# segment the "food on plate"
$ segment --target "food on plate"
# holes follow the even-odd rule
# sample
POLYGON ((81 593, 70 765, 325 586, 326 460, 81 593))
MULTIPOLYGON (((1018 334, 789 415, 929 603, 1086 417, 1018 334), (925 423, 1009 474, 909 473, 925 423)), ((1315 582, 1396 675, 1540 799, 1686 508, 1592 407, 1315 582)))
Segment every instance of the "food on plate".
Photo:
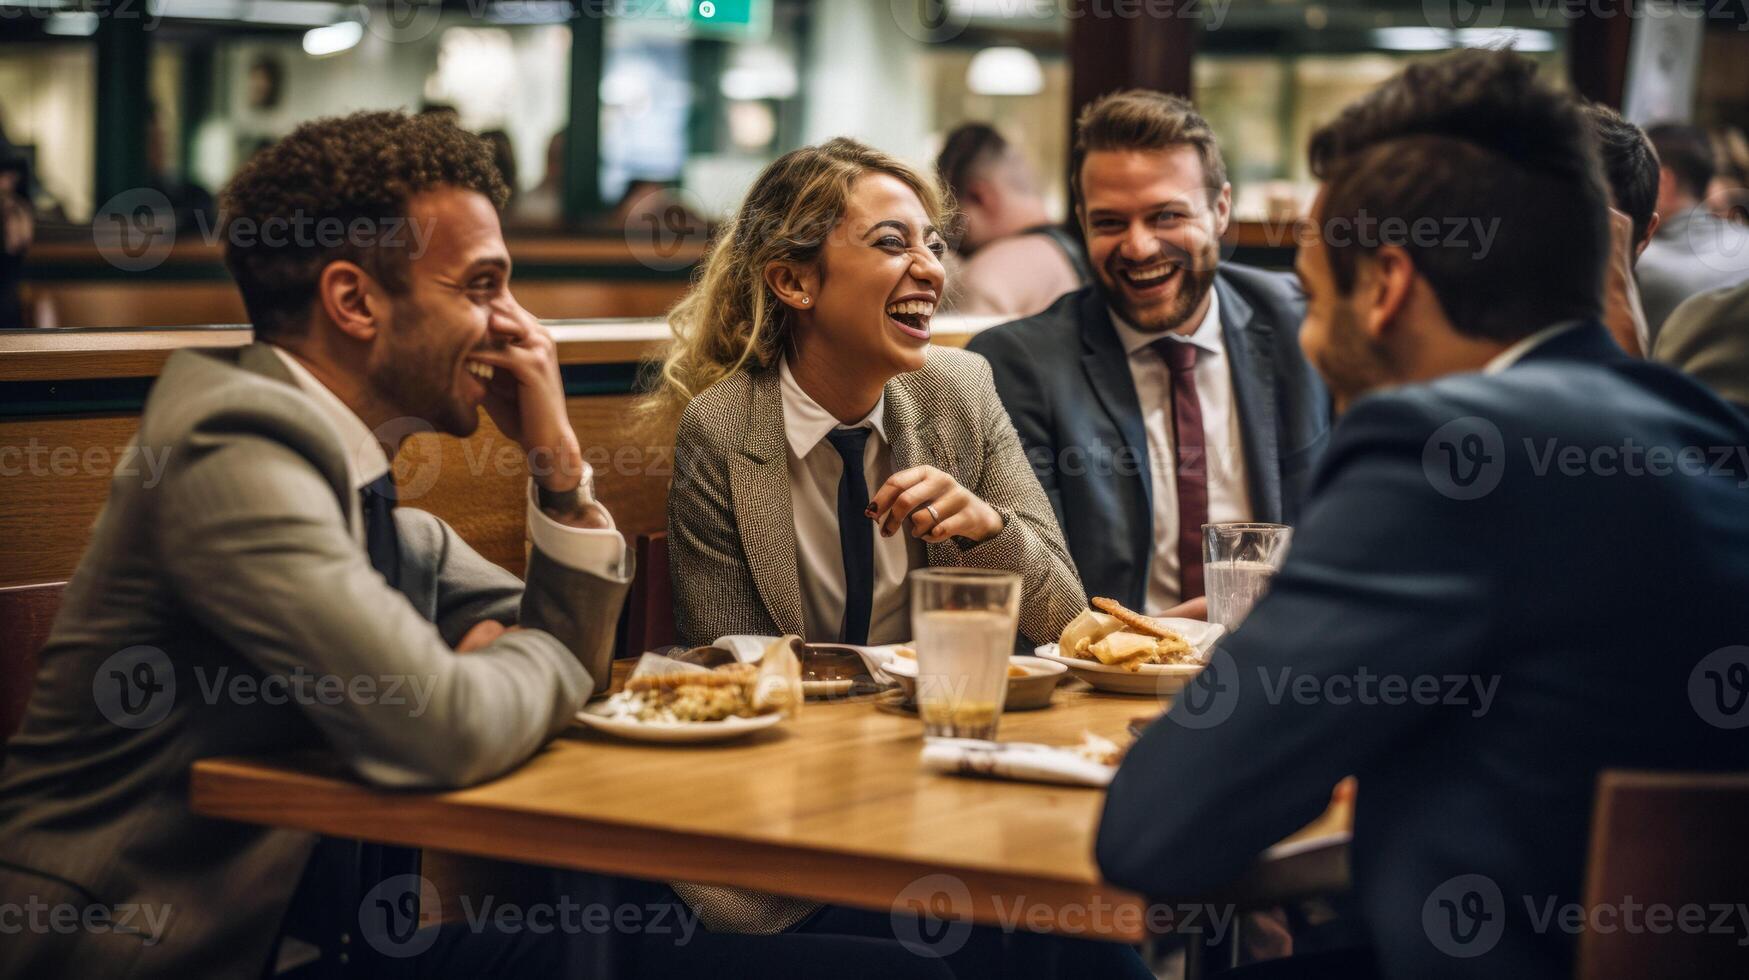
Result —
POLYGON ((1143 665, 1201 663, 1198 652, 1184 637, 1159 620, 1136 613, 1108 598, 1096 597, 1092 601, 1101 611, 1085 610, 1064 629, 1059 642, 1059 650, 1063 656, 1095 661, 1110 666, 1120 666, 1134 673, 1143 665))
POLYGON ((1026 668, 1020 665, 1011 663, 1008 667, 1006 675, 1010 678, 1018 678, 1028 676, 1029 672, 1026 668))
POLYGON ((1093 597, 1090 602, 1095 608, 1120 621, 1125 631, 1167 639, 1178 637, 1177 633, 1158 619, 1131 610, 1112 599, 1105 597, 1093 597))
POLYGON ((896 646, 893 650, 894 655, 897 657, 915 660, 917 656, 916 651, 912 648, 905 646, 896 646))
POLYGON ((646 654, 620 691, 608 699, 601 712, 609 717, 656 723, 714 722, 733 717, 748 717, 774 713, 791 716, 803 701, 799 665, 790 636, 771 643, 758 663, 729 663, 710 669, 646 654))
POLYGON ((1082 742, 1071 750, 1081 757, 1101 765, 1114 766, 1120 764, 1128 746, 1122 746, 1110 739, 1088 732, 1084 732, 1082 742))
POLYGON ((1067 655, 1080 648, 1081 640, 1091 644, 1122 628, 1122 622, 1113 616, 1091 610, 1083 610, 1062 632, 1059 643, 1061 649, 1067 655))

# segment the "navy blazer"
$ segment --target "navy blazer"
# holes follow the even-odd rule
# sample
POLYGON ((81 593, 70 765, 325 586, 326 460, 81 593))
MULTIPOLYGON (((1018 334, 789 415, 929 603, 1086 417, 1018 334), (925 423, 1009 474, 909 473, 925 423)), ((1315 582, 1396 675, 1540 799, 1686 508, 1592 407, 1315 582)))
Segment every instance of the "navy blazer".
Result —
POLYGON ((1336 426, 1283 569, 1247 621, 1216 648, 1209 668, 1133 746, 1111 787, 1097 841, 1098 864, 1112 881, 1160 897, 1201 896, 1241 871, 1262 850, 1318 816, 1341 777, 1359 776, 1351 865, 1360 909, 1386 976, 1571 977, 1575 937, 1546 916, 1579 902, 1596 781, 1604 768, 1710 770, 1749 766, 1749 697, 1739 665, 1749 656, 1749 421, 1696 382, 1664 366, 1625 357, 1598 323, 1558 333, 1500 374, 1464 373, 1359 399, 1336 426))
MULTIPOLYGON (((997 389, 1053 506, 1088 595, 1112 597, 1135 609, 1144 607, 1154 542, 1151 474, 1142 413, 1128 361, 1102 291, 1095 285, 1067 294, 1035 316, 985 330, 967 345, 991 361, 997 389)), ((1224 345, 1230 360, 1253 520, 1295 523, 1313 468, 1329 433, 1329 396, 1297 344, 1305 304, 1292 277, 1227 262, 1218 269, 1215 280, 1224 345)))

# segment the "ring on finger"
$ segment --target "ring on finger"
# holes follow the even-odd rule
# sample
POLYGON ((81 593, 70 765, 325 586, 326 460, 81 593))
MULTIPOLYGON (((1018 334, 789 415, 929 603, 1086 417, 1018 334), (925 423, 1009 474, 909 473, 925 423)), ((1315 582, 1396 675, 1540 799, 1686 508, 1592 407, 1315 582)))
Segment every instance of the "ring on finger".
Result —
POLYGON ((929 530, 932 530, 941 523, 941 519, 938 513, 933 506, 933 502, 928 502, 923 505, 925 509, 929 512, 933 520, 929 530))

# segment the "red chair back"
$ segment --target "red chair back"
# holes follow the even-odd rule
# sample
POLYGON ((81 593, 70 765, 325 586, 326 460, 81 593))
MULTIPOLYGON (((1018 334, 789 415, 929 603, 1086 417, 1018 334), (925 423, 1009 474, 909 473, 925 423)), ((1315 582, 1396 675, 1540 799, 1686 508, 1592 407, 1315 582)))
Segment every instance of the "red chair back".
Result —
POLYGON ((1599 929, 1586 928, 1579 936, 1577 977, 1581 980, 1749 976, 1749 949, 1734 917, 1749 888, 1749 850, 1742 841, 1749 824, 1749 773, 1707 774, 1607 771, 1600 778, 1588 863, 1584 905, 1587 921, 1601 923, 1599 929), (1713 927, 1717 908, 1733 909, 1732 928, 1721 931, 1713 927))
POLYGON ((38 654, 47 640, 62 599, 65 582, 54 582, 35 585, 0 588, 0 745, 10 738, 20 724, 34 684, 38 654))
POLYGON ((625 628, 622 632, 621 655, 631 657, 675 643, 674 603, 666 532, 637 535, 634 545, 637 566, 628 593, 625 628))

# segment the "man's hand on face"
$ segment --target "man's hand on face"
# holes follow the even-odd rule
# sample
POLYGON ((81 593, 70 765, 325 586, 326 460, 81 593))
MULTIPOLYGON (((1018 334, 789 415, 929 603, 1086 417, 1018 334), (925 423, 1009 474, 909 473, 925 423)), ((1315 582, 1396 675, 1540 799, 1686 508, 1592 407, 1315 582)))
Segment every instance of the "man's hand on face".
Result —
POLYGON ((531 474, 540 488, 554 494, 566 494, 583 484, 585 467, 577 437, 569 421, 555 343, 550 333, 506 291, 495 303, 488 327, 490 348, 475 353, 471 358, 494 367, 498 373, 487 387, 484 407, 498 428, 520 445, 528 455, 531 474))

